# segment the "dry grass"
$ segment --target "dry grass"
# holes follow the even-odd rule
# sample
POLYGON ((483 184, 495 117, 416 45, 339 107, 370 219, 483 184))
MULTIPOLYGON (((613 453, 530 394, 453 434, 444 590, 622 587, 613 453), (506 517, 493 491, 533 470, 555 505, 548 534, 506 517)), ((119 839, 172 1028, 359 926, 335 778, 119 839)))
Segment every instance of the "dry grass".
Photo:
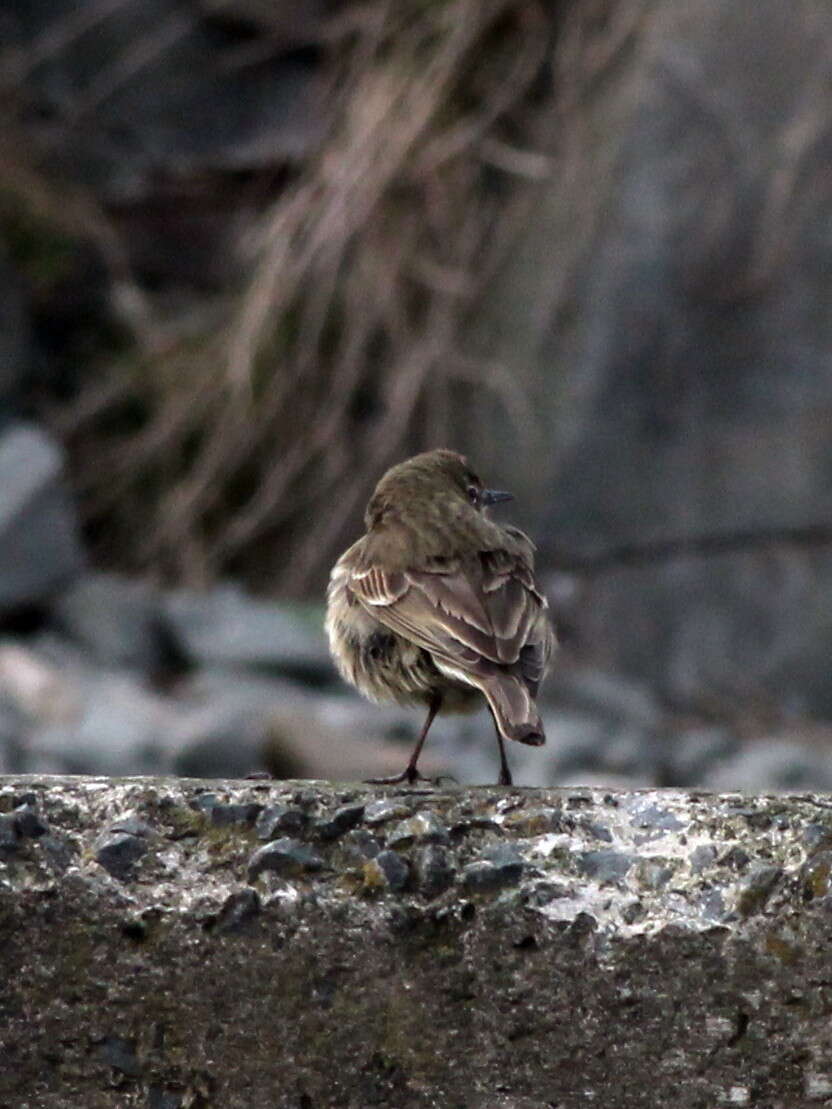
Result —
POLYGON ((80 488, 97 532, 120 560, 180 581, 203 582, 230 570, 267 577, 278 590, 300 594, 318 579, 381 469, 404 452, 431 444, 452 443, 455 406, 466 387, 488 388, 501 398, 510 417, 522 413, 523 399, 499 366, 477 366, 460 348, 460 333, 496 253, 499 226, 511 189, 490 187, 494 161, 503 161, 501 185, 540 171, 540 161, 510 145, 550 46, 551 21, 529 0, 457 0, 447 3, 390 0, 347 9, 350 19, 327 27, 330 93, 342 107, 320 154, 251 226, 239 246, 250 275, 242 288, 205 305, 195 318, 161 324, 147 315, 140 290, 118 266, 117 306, 131 321, 136 343, 118 365, 109 365, 59 419, 72 450, 80 488))
MULTIPOLYGON (((501 365, 473 357, 463 341, 480 294, 513 233, 512 217, 526 184, 551 172, 550 159, 534 149, 534 113, 551 106, 554 39, 560 13, 532 0, 369 0, 324 27, 329 94, 340 106, 330 133, 317 155, 240 236, 239 255, 245 283, 201 304, 197 311, 164 319, 133 278, 114 223, 89 203, 86 228, 110 269, 114 307, 132 338, 119 362, 99 367, 76 399, 54 417, 68 445, 91 531, 109 561, 179 581, 202 583, 232 571, 281 591, 299 595, 318 583, 335 550, 345 542, 376 477, 391 461, 424 446, 456 443, 459 416, 474 395, 486 391, 501 405, 508 422, 528 418, 523 391, 501 365)), ((586 40, 579 20, 566 43, 586 40)), ((600 22, 595 5, 582 19, 600 22)))

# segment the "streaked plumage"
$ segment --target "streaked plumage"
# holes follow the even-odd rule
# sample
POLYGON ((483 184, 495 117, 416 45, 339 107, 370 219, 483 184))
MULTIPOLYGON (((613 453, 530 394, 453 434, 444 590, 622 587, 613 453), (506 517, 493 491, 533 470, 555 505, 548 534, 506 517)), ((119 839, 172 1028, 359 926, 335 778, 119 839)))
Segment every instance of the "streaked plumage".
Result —
POLYGON ((412 760, 399 780, 416 780, 416 761, 429 726, 439 707, 453 712, 474 709, 484 695, 497 727, 502 762, 501 781, 511 782, 501 737, 540 746, 546 737, 534 701, 555 645, 545 598, 536 590, 533 575, 533 543, 518 529, 489 520, 482 509, 509 496, 484 489, 461 455, 438 449, 415 457, 389 470, 380 481, 364 515, 368 532, 343 554, 331 572, 326 626, 332 653, 343 677, 371 700, 427 705, 430 712, 412 760))

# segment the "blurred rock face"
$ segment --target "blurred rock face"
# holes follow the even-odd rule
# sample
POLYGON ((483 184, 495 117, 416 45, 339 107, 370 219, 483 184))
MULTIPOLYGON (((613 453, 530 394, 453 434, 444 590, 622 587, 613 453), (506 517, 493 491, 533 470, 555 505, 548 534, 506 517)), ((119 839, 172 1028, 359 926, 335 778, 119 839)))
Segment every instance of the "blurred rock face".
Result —
POLYGON ((34 4, 13 0, 4 6, 3 28, 10 66, 19 59, 18 79, 26 83, 23 124, 51 165, 72 180, 93 186, 103 200, 128 204, 164 191, 160 184, 218 170, 248 170, 302 157, 320 136, 324 117, 321 103, 315 101, 311 68, 300 53, 320 32, 321 4, 263 4, 260 16, 246 3, 192 5, 186 9, 164 0, 80 5, 62 0, 34 4), (245 53, 258 33, 269 40, 270 52, 245 53))
POLYGON ((832 197, 824 183, 829 157, 828 51, 832 12, 816 0, 788 10, 775 0, 727 5, 710 0, 695 7, 669 0, 652 7, 639 40, 619 56, 607 83, 579 108, 584 124, 593 128, 583 151, 586 167, 570 196, 561 180, 546 185, 503 288, 513 315, 494 329, 539 370, 545 411, 550 484, 541 494, 538 469, 506 445, 506 465, 540 505, 542 555, 587 574, 574 606, 575 629, 582 645, 601 665, 645 679, 665 696, 682 705, 779 703, 824 716, 832 710, 829 683, 817 673, 832 647, 832 436, 832 315, 829 311, 832 197), (577 252, 580 261, 568 292, 568 321, 545 302, 543 252, 552 267, 577 252), (533 344, 534 312, 549 321, 533 344))

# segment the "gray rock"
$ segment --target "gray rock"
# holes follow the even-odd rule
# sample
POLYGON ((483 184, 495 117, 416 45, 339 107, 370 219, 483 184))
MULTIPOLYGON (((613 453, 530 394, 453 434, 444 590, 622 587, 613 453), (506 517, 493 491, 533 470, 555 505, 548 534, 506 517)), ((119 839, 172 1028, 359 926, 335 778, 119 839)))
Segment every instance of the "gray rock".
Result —
POLYGON ((376 857, 384 848, 383 842, 366 828, 360 827, 354 829, 345 835, 341 841, 340 846, 343 858, 358 866, 362 866, 368 860, 376 857))
POLYGON ((148 673, 160 668, 168 656, 161 625, 161 596, 145 582, 102 573, 88 573, 79 578, 57 598, 52 611, 54 620, 67 636, 80 645, 99 663, 109 667, 132 667, 148 673))
POLYGON ((100 844, 95 854, 96 861, 114 877, 124 881, 132 877, 136 863, 140 860, 147 850, 147 844, 144 838, 124 832, 118 832, 107 836, 100 844))
POLYGON ((148 1094, 147 1109, 182 1109, 183 1104, 181 1095, 174 1092, 166 1091, 162 1088, 156 1085, 151 1085, 148 1089, 148 1094))
POLYGON ((412 810, 410 805, 405 801, 393 799, 381 798, 371 802, 365 809, 364 820, 369 825, 380 825, 391 820, 409 816, 412 810))
POLYGON ((28 768, 51 772, 60 770, 81 773, 106 773, 119 774, 156 771, 169 767, 167 748, 179 716, 176 705, 167 698, 149 690, 129 673, 91 670, 73 675, 61 674, 69 688, 64 719, 44 723, 31 728, 25 739, 25 751, 28 768))
POLYGON ((256 827, 258 838, 262 840, 272 840, 282 833, 296 836, 302 832, 309 822, 309 816, 302 810, 294 807, 283 805, 269 805, 264 808, 257 818, 256 827))
POLYGON ((742 914, 747 916, 761 911, 784 873, 782 867, 776 865, 760 863, 753 867, 748 876, 746 884, 739 894, 737 905, 738 909, 742 914))
POLYGON ((136 1052, 137 1045, 135 1040, 114 1036, 109 1036, 98 1045, 97 1056, 102 1062, 128 1076, 136 1078, 142 1073, 142 1067, 136 1052))
POLYGON ((625 877, 633 864, 633 857, 619 851, 602 849, 583 853, 579 860, 579 868, 586 875, 594 878, 601 883, 620 880, 625 877))
POLYGON ((682 827, 677 815, 673 812, 652 801, 636 799, 628 805, 628 811, 633 825, 637 828, 660 833, 671 830, 675 831, 682 827))
POLYGON ((60 585, 67 582, 82 569, 84 559, 80 542, 77 516, 63 478, 63 458, 59 447, 36 425, 17 423, 0 429, 0 613, 48 599, 60 585))
POLYGON ((522 875, 525 864, 523 857, 510 848, 500 847, 486 851, 481 859, 463 868, 461 878, 463 888, 472 893, 492 892, 507 887, 517 885, 522 875))
POLYGON ((320 870, 324 864, 319 855, 301 842, 289 837, 285 837, 268 843, 254 852, 249 861, 248 868, 249 880, 253 880, 266 871, 273 872, 283 877, 295 877, 320 870))
POLYGON ((316 833, 322 840, 335 840, 359 824, 364 815, 365 808, 364 804, 345 804, 336 809, 331 815, 321 818, 316 824, 316 833))
POLYGON ((556 699, 559 707, 615 721, 623 721, 649 730, 660 726, 662 718, 662 708, 648 687, 619 674, 584 665, 565 665, 555 667, 545 686, 546 699, 556 699))
POLYGON ((142 838, 147 838, 152 837, 154 833, 152 827, 145 821, 134 815, 127 815, 113 822, 109 828, 109 832, 120 832, 135 836, 142 838))
POLYGON ((704 776, 701 784, 706 788, 718 790, 741 789, 751 791, 770 789, 832 788, 832 754, 822 749, 813 749, 803 744, 780 738, 760 738, 745 743, 737 749, 736 753, 713 766, 704 776))
POLYGON ((727 727, 701 727, 688 729, 667 736, 664 783, 682 787, 701 785, 718 764, 733 757, 739 749, 739 741, 727 727))
POLYGON ((254 825, 263 808, 259 803, 250 802, 243 804, 229 803, 231 804, 219 803, 214 805, 208 810, 211 824, 215 827, 227 827, 232 825, 249 826, 254 825))
POLYGON ((165 595, 163 602, 164 618, 171 635, 184 654, 196 665, 232 667, 256 667, 286 674, 331 679, 334 674, 318 613, 314 618, 301 609, 251 598, 234 586, 225 586, 206 593, 179 591, 165 595))
POLYGON ((232 826, 250 827, 255 825, 264 809, 263 803, 257 802, 249 802, 242 804, 222 800, 213 792, 201 793, 193 802, 193 808, 207 816, 209 825, 215 828, 220 828, 232 826))
POLYGON ((214 918, 209 918, 210 927, 220 933, 230 933, 237 932, 256 917, 261 912, 261 902, 256 890, 249 888, 244 888, 228 896, 219 911, 214 918))
POLYGON ((16 852, 21 835, 17 820, 14 814, 0 814, 0 855, 5 854, 7 855, 16 852))
MULTIPOLYGON (((428 1109, 440 1105, 508 1109, 591 1103, 617 1109, 750 1105, 761 1087, 771 1105, 803 1107, 827 1097, 827 1023, 819 1017, 829 952, 830 855, 815 830, 832 826, 832 801, 823 795, 740 797, 653 791, 634 796, 585 791, 453 790, 419 798, 420 809, 456 831, 450 844, 414 848, 414 865, 388 849, 369 884, 343 847, 362 827, 320 846, 322 867, 293 866, 259 894, 246 883, 252 832, 239 824, 219 831, 192 817, 209 784, 169 779, 30 779, 0 780, 0 811, 31 804, 58 836, 77 845, 72 867, 49 869, 44 850, 49 834, 27 841, 3 862, 2 950, 16 972, 6 988, 3 1037, 16 1066, 0 1068, 0 1102, 11 1105, 66 1106, 174 1105, 208 1099, 230 1107, 246 1105, 298 1109, 300 1090, 312 1105, 428 1109), (507 810, 554 811, 611 829, 619 851, 634 863, 611 884, 577 871, 586 844, 586 827, 534 830, 505 825, 507 810), (164 847, 128 887, 112 881, 94 858, 117 813, 134 814, 164 838, 164 847), (470 889, 449 874, 480 864, 515 867, 507 882, 470 889), (640 806, 670 815, 659 849, 630 818, 640 806), (720 863, 734 848, 750 861, 742 870, 720 863), (477 1057, 476 1075, 458 1061, 477 1057)), ((343 803, 343 789, 305 783, 306 803, 317 812, 333 812, 343 803)), ((261 796, 253 783, 222 782, 209 791, 242 808, 261 796)), ((297 805, 298 783, 272 784, 274 805, 297 805)), ((353 799, 368 806, 379 798, 366 787, 353 799)))
POLYGON ((416 860, 416 872, 421 893, 428 899, 432 899, 446 892, 453 884, 455 877, 455 869, 451 863, 451 856, 445 848, 437 844, 429 844, 418 852, 416 860))
POLYGON ((37 838, 46 834, 49 830, 48 825, 38 813, 34 804, 25 803, 17 806, 13 813, 15 828, 20 838, 37 838))
POLYGON ((168 736, 173 770, 185 776, 243 777, 252 772, 268 770, 276 777, 326 776, 315 772, 318 768, 305 762, 305 736, 315 733, 316 709, 314 697, 300 685, 287 679, 237 670, 213 667, 198 671, 177 685, 178 718, 168 736))
POLYGON ((568 707, 543 712, 548 744, 541 750, 513 746, 510 753, 511 763, 517 781, 534 785, 563 785, 588 779, 599 780, 604 777, 611 782, 627 779, 644 784, 653 783, 664 756, 658 741, 658 733, 650 726, 630 723, 600 703, 592 713, 588 708, 576 709, 568 707))
POLYGON ((450 841, 447 829, 439 822, 434 814, 429 812, 418 812, 413 816, 397 825, 388 835, 387 840, 389 846, 399 848, 408 846, 415 842, 420 843, 433 843, 446 844, 450 841))
POLYGON ((364 888, 371 891, 388 890, 395 892, 401 892, 407 885, 410 875, 409 863, 394 851, 388 850, 382 850, 367 861, 363 866, 364 888))

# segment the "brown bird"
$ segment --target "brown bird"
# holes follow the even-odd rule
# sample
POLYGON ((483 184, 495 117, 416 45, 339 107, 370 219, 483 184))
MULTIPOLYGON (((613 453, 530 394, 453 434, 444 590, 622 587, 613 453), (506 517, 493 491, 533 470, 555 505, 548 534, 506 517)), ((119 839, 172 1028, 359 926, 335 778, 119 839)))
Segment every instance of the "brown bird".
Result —
POLYGON ((390 469, 378 483, 365 512, 366 533, 339 558, 330 577, 326 625, 331 651, 342 676, 370 700, 427 705, 427 717, 407 767, 398 777, 369 780, 382 784, 418 781, 417 762, 431 724, 439 710, 471 711, 484 696, 495 722, 501 762, 500 784, 512 784, 503 738, 537 746, 545 742, 544 729, 534 701, 556 643, 544 597, 536 590, 533 575, 533 542, 519 529, 494 523, 485 513, 488 506, 511 498, 511 494, 487 489, 460 454, 442 449, 420 454, 390 469))

